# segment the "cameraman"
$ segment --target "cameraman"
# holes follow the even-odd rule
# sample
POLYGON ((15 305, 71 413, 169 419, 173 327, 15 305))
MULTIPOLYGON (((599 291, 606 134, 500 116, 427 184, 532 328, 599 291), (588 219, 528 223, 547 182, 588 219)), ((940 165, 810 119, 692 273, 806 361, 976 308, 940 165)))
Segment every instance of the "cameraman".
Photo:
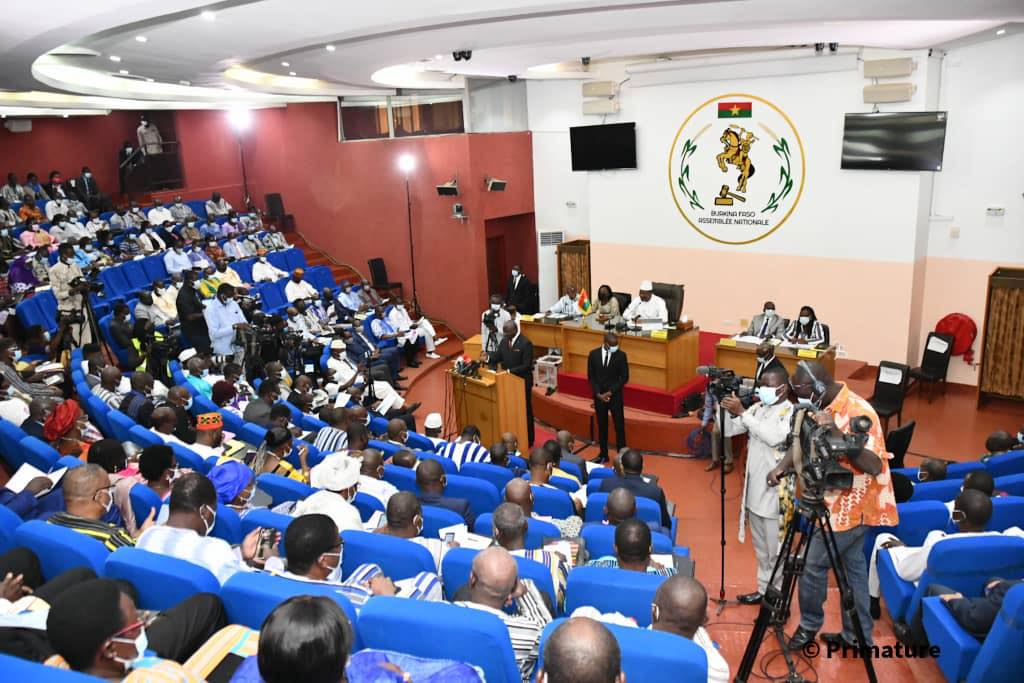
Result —
MULTIPOLYGON (((792 511, 792 486, 783 486, 776 489, 768 485, 767 476, 779 463, 786 451, 794 408, 789 399, 787 370, 782 366, 762 372, 757 390, 758 402, 747 409, 736 395, 725 397, 721 403, 731 415, 738 419, 733 420, 736 434, 745 432, 749 434, 748 451, 740 513, 738 538, 742 543, 745 539, 745 528, 749 525, 757 560, 757 592, 737 596, 741 604, 759 604, 765 592, 777 559, 780 527, 792 511)), ((780 571, 775 577, 774 587, 780 589, 783 576, 780 571)))
MULTIPOLYGON (((59 261, 49 269, 50 282, 54 295, 58 302, 58 317, 64 317, 72 313, 82 313, 84 309, 84 296, 89 290, 89 283, 82 270, 75 262, 75 251, 72 243, 63 243, 58 250, 59 261)), ((79 347, 92 341, 90 328, 86 321, 70 323, 68 329, 79 347)))
POLYGON ((497 350, 503 337, 502 333, 505 323, 513 319, 503 305, 503 300, 500 294, 495 294, 490 297, 490 307, 481 314, 481 335, 482 351, 487 352, 492 352, 497 350))
MULTIPOLYGON (((888 463, 893 454, 886 451, 883 435, 876 412, 867 401, 833 378, 823 365, 815 361, 800 361, 789 386, 801 404, 820 411, 806 416, 821 425, 833 425, 844 433, 852 433, 850 423, 855 417, 866 416, 872 421, 865 447, 845 464, 853 471, 853 485, 847 490, 826 490, 824 497, 840 559, 845 568, 867 643, 857 643, 852 623, 843 613, 843 632, 821 634, 824 642, 841 646, 871 646, 872 619, 870 615, 867 564, 863 549, 866 528, 870 526, 897 526, 898 516, 888 463)), ((821 533, 815 533, 806 551, 805 568, 799 582, 800 625, 788 644, 789 650, 799 650, 815 638, 824 621, 823 605, 826 600, 830 562, 821 533)), ((792 470, 793 454, 791 450, 778 466, 768 474, 768 485, 777 485, 781 477, 792 470)))
POLYGON ((235 299, 236 292, 235 287, 229 284, 221 284, 217 290, 215 299, 206 306, 204 313, 214 355, 232 357, 236 363, 242 363, 244 348, 236 342, 238 332, 248 332, 251 327, 235 299))

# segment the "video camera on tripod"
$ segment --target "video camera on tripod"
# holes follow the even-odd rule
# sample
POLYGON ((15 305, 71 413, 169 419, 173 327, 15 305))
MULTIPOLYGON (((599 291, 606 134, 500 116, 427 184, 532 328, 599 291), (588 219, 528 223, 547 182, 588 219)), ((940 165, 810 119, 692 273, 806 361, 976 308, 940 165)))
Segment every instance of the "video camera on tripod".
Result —
POLYGON ((498 331, 497 330, 496 322, 501 312, 488 308, 488 310, 484 312, 482 319, 483 323, 488 330, 492 332, 498 331))
POLYGON ((741 376, 737 376, 733 370, 712 366, 697 366, 697 374, 708 377, 711 381, 706 389, 719 401, 734 394, 738 397, 744 408, 748 408, 753 405, 756 394, 753 381, 741 376))
POLYGON ((74 289, 81 289, 85 292, 101 294, 104 289, 103 283, 89 279, 83 276, 73 278, 69 283, 69 286, 74 289))
POLYGON ((815 410, 803 409, 796 413, 791 438, 791 445, 794 449, 794 467, 805 491, 818 499, 825 490, 847 490, 853 486, 853 472, 838 463, 840 457, 852 458, 862 451, 867 442, 872 424, 870 418, 861 416, 852 419, 850 423, 851 434, 843 433, 832 423, 821 425, 814 420, 815 410))

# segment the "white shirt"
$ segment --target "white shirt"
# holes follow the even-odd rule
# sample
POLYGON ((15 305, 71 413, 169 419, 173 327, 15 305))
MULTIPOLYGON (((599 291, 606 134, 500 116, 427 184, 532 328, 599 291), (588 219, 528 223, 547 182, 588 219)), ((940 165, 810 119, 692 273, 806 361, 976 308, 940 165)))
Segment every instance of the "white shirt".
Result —
POLYGON ((654 320, 659 319, 663 322, 668 322, 668 316, 667 307, 664 299, 652 293, 649 300, 645 302, 638 297, 633 299, 623 314, 623 318, 630 320, 638 317, 643 320, 654 320))
POLYGON ((576 298, 571 298, 567 295, 563 295, 553 306, 548 309, 548 312, 568 316, 578 316, 581 312, 576 303, 576 298))
POLYGON ((164 526, 154 526, 142 534, 136 542, 135 548, 182 559, 205 568, 215 575, 222 586, 231 576, 240 571, 248 571, 249 568, 242 559, 238 550, 234 549, 225 541, 216 537, 201 536, 193 530, 164 526))
POLYGON ((708 675, 707 679, 708 683, 727 683, 731 680, 730 676, 729 665, 718 649, 704 627, 703 626, 698 628, 694 635, 693 642, 700 646, 707 656, 707 669, 708 675))
POLYGON ((253 264, 252 275, 254 282, 272 282, 288 276, 288 274, 284 271, 277 268, 268 262, 264 261, 258 261, 253 264))
POLYGON ((777 518, 779 514, 779 501, 778 488, 767 486, 767 474, 775 468, 785 453, 785 445, 794 408, 788 401, 780 401, 770 407, 758 402, 737 418, 730 420, 735 429, 734 434, 749 433, 747 466, 745 472, 740 514, 739 541, 744 542, 745 518, 747 511, 766 518, 777 518))
POLYGON ((237 302, 232 300, 225 304, 216 297, 205 309, 204 313, 214 354, 229 355, 236 352, 241 348, 235 345, 236 333, 234 326, 238 324, 244 324, 248 322, 237 302))
POLYGON ((189 450, 198 455, 205 460, 211 457, 216 457, 218 458, 223 455, 224 451, 223 446, 217 448, 203 444, 195 443, 186 446, 189 450))
POLYGON ((174 218, 169 209, 162 206, 151 208, 147 214, 147 220, 154 225, 162 225, 164 221, 174 221, 174 218))
POLYGON ((191 270, 192 264, 187 254, 178 252, 174 249, 164 254, 163 260, 168 273, 181 273, 184 271, 191 270))
POLYGON ((316 289, 306 281, 302 280, 296 282, 290 279, 285 288, 285 296, 290 303, 300 299, 317 299, 318 295, 316 289))
POLYGON ((386 506, 391 497, 398 492, 395 486, 384 480, 360 474, 359 485, 358 491, 374 497, 386 506))
MULTIPOLYGON (((339 385, 343 385, 349 382, 352 377, 356 375, 356 368, 346 356, 339 359, 331 355, 326 362, 328 368, 334 371, 333 381, 339 385)), ((365 383, 360 380, 356 380, 356 385, 365 383)))
POLYGON ((296 517, 313 513, 324 514, 332 518, 340 532, 347 530, 363 530, 361 518, 357 508, 343 499, 341 495, 330 491, 320 490, 295 505, 292 516, 296 517))

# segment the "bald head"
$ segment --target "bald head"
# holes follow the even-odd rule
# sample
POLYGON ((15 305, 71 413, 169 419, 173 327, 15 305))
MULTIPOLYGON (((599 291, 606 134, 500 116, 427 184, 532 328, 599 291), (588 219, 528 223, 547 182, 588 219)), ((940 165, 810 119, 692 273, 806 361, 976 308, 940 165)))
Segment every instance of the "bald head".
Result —
POLYGON ((514 478, 506 484, 505 493, 505 501, 519 506, 527 516, 532 515, 533 503, 533 497, 531 488, 529 484, 526 480, 519 478, 514 478))
POLYGON ((92 499, 98 489, 105 487, 109 482, 108 474, 102 467, 96 464, 87 464, 67 470, 62 481, 63 493, 66 501, 92 499))
POLYGON ((110 365, 102 370, 100 374, 100 383, 103 388, 109 391, 115 390, 120 383, 122 378, 122 372, 116 366, 110 365))
POLYGON ((431 459, 425 459, 421 461, 416 469, 416 482, 421 491, 438 491, 443 492, 445 486, 443 469, 440 463, 431 459))
POLYGON ((693 578, 677 574, 663 582, 657 590, 652 607, 652 629, 677 634, 692 640, 698 628, 703 625, 706 619, 707 603, 707 593, 703 586, 693 578))
POLYGON ((421 505, 415 495, 408 491, 401 491, 391 496, 386 507, 386 517, 388 526, 396 530, 405 529, 413 525, 416 517, 422 515, 421 505))
POLYGON ((509 432, 502 433, 501 439, 505 444, 510 454, 518 452, 518 440, 516 434, 509 432))
POLYGON ((152 426, 158 431, 165 434, 171 433, 174 429, 177 423, 177 416, 173 408, 166 406, 161 406, 153 411, 151 418, 152 426))
POLYGON ((407 427, 405 422, 401 419, 396 418, 388 421, 387 430, 388 440, 396 442, 403 443, 406 435, 407 435, 407 427))
POLYGON ((571 451, 573 445, 574 437, 572 433, 566 430, 561 430, 557 432, 556 437, 558 443, 562 449, 569 450, 571 451))
POLYGON ((608 496, 605 507, 605 514, 609 524, 616 525, 625 520, 632 518, 636 516, 636 499, 633 492, 623 487, 620 487, 613 490, 608 496))
POLYGON ((393 465, 409 469, 414 469, 417 464, 417 457, 411 450, 403 449, 394 453, 391 460, 393 465))
POLYGON ((179 405, 184 405, 190 397, 190 393, 187 388, 180 386, 174 386, 169 389, 167 393, 167 397, 169 401, 179 405))
POLYGON ((478 553, 473 562, 469 582, 472 601, 499 609, 503 608, 508 602, 518 580, 518 568, 512 555, 502 547, 492 546, 478 553))
POLYGON ((794 377, 797 383, 813 382, 815 379, 828 385, 834 381, 833 377, 823 364, 818 361, 812 360, 803 360, 798 365, 794 377), (813 379, 810 375, 813 374, 813 379))
POLYGON ((625 678, 621 671, 621 653, 618 643, 607 627, 592 619, 580 617, 570 619, 561 624, 549 637, 544 649, 543 658, 538 675, 538 683, 624 683, 625 678))
POLYGON ((146 372, 141 372, 135 371, 130 380, 131 388, 144 394, 149 394, 152 390, 154 382, 152 375, 146 372))
MULTIPOLYGON (((361 474, 368 476, 375 479, 383 479, 383 454, 378 449, 366 448, 362 452, 361 474)), ((354 454, 349 453, 350 457, 354 454)))

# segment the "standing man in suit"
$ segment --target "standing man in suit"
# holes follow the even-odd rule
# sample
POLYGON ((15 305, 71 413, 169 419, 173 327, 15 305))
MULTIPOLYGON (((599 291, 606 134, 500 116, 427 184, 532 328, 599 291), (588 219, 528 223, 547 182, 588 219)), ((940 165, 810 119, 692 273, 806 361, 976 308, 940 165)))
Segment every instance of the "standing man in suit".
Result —
POLYGON ((509 305, 515 306, 516 311, 522 313, 526 313, 531 311, 532 301, 532 287, 529 280, 522 270, 519 265, 513 265, 508 284, 506 300, 509 305))
POLYGON ((624 418, 623 389, 629 379, 628 360, 626 354, 618 349, 618 335, 609 332, 605 337, 602 346, 591 351, 588 358, 588 380, 592 388, 599 431, 600 454, 593 462, 602 463, 608 462, 608 413, 611 412, 615 424, 617 452, 622 452, 626 443, 624 418))
POLYGON ((755 384, 759 383, 763 374, 767 371, 772 370, 781 370, 788 373, 781 361, 777 359, 774 352, 776 346, 764 340, 758 347, 756 351, 757 357, 757 366, 755 372, 755 384))
POLYGON ((781 317, 777 315, 774 302, 770 301, 765 301, 762 314, 755 315, 751 321, 745 333, 748 336, 755 336, 765 339, 775 338, 782 339, 786 328, 785 322, 781 317))
POLYGON ((492 369, 496 369, 499 363, 507 370, 513 374, 523 379, 526 396, 526 414, 529 445, 533 444, 535 436, 534 431, 532 403, 532 389, 533 379, 532 374, 534 355, 532 342, 520 333, 517 324, 510 320, 505 323, 502 329, 503 337, 495 353, 489 354, 484 359, 492 369))

